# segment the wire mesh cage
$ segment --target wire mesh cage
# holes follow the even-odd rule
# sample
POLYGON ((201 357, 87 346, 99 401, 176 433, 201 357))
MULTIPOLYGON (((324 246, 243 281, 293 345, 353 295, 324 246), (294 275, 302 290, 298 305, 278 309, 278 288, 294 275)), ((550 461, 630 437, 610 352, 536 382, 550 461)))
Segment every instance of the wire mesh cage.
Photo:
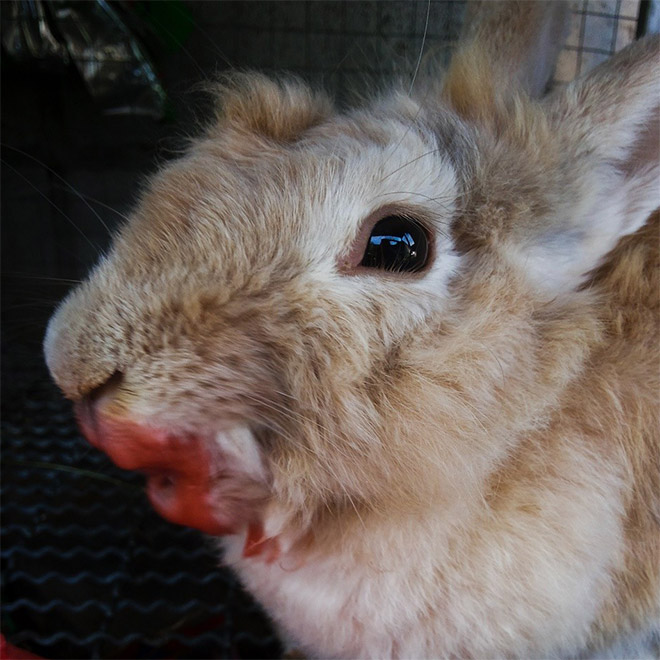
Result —
POLYGON ((640 0, 582 0, 576 4, 565 45, 559 59, 555 78, 559 81, 566 82, 610 57, 614 53, 632 42, 636 37, 640 7, 640 0))
MULTIPOLYGON (((141 479, 119 470, 81 438, 68 405, 50 382, 40 356, 40 341, 48 310, 30 315, 30 330, 25 330, 20 311, 32 299, 51 298, 82 275, 97 255, 86 243, 107 246, 106 226, 112 230, 121 220, 143 172, 152 168, 160 147, 174 131, 189 133, 187 126, 196 122, 185 91, 192 83, 229 67, 292 71, 337 95, 341 104, 366 87, 377 88, 394 76, 411 75, 421 57, 447 58, 458 36, 465 11, 465 1, 359 2, 156 2, 130 21, 151 57, 178 121, 162 127, 143 118, 112 133, 91 109, 83 115, 82 91, 71 81, 62 93, 49 78, 42 89, 28 88, 23 69, 3 71, 3 90, 13 83, 18 91, 3 111, 3 233, 3 252, 2 535, 2 633, 14 644, 49 658, 223 658, 280 657, 283 649, 267 619, 229 572, 219 566, 217 549, 197 532, 167 524, 153 513, 142 494, 141 479)), ((636 38, 640 0, 582 0, 576 3, 567 44, 559 59, 555 79, 567 82, 636 38)), ((135 11, 119 2, 113 6, 121 15, 135 11)), ((3 22, 19 19, 4 7, 3 22)))

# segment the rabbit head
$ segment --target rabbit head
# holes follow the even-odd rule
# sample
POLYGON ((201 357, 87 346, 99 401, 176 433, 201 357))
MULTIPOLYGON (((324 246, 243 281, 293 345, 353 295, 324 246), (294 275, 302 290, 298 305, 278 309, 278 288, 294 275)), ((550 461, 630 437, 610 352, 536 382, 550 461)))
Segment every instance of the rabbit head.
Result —
MULTIPOLYGON (((460 528, 476 535, 496 500, 565 535, 566 561, 579 555, 575 570, 593 574, 593 593, 606 593, 606 569, 622 551, 620 494, 625 477, 594 450, 556 441, 571 416, 564 412, 603 338, 602 288, 593 284, 593 273, 622 238, 639 230, 657 205, 657 39, 642 40, 579 80, 542 98, 558 46, 565 10, 559 3, 484 3, 476 11, 447 73, 439 79, 416 83, 414 93, 397 90, 353 111, 336 112, 328 98, 291 79, 272 80, 258 74, 229 75, 217 88, 219 115, 182 158, 166 166, 151 180, 133 214, 88 279, 64 301, 50 323, 45 342, 46 360, 56 382, 75 403, 85 434, 124 467, 147 471, 152 503, 168 518, 218 534, 241 535, 245 558, 274 538, 278 544, 268 560, 288 551, 309 557, 363 549, 369 532, 432 517, 438 548, 460 528), (550 492, 578 464, 584 478, 545 511, 532 493, 535 482, 550 492)), ((581 608, 580 635, 595 618, 600 605, 585 595, 564 617, 581 608)), ((471 648, 462 637, 450 653, 471 648)))

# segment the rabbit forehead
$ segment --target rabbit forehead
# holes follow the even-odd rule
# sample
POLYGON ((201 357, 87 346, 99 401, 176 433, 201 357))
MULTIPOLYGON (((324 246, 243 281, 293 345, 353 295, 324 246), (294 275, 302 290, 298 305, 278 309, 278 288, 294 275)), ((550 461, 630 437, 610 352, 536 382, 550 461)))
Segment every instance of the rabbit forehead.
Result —
POLYGON ((441 233, 444 251, 459 192, 456 173, 433 132, 392 119, 380 121, 372 131, 366 122, 341 121, 293 147, 276 149, 271 146, 249 153, 231 153, 226 144, 211 140, 199 143, 186 158, 168 167, 155 178, 134 217, 118 239, 113 259, 133 270, 137 261, 143 270, 150 264, 157 270, 177 261, 189 272, 212 270, 216 275, 248 268, 296 268, 301 274, 316 269, 334 272, 337 259, 348 252, 365 219, 381 208, 392 208, 425 218, 431 232, 441 233))

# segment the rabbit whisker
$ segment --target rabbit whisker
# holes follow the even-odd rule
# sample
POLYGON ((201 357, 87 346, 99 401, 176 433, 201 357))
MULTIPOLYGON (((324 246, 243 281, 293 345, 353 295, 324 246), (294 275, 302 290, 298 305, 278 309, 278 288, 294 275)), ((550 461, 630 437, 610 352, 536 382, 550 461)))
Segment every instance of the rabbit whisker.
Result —
MULTIPOLYGON (((246 398, 267 408, 283 416, 284 418, 296 423, 310 424, 323 433, 323 437, 327 441, 347 458, 349 458, 348 454, 341 448, 347 444, 347 439, 333 431, 329 429, 321 423, 298 412, 286 409, 278 404, 268 401, 257 395, 249 394, 245 394, 246 398), (336 442, 341 441, 341 446, 336 442)), ((310 453, 314 454, 313 448, 305 447, 310 453)), ((359 450, 359 448, 352 445, 354 449, 359 450)))
MULTIPOLYGON (((18 148, 6 144, 2 144, 3 148, 7 148, 25 157, 30 159, 46 169, 46 170, 60 181, 79 198, 80 198, 94 215, 109 235, 111 235, 111 231, 100 215, 96 211, 87 201, 81 193, 52 168, 48 166, 45 162, 18 148)), ((13 167, 12 169, 18 174, 18 173, 13 167)))
POLYGON ((3 164, 8 167, 31 187, 66 219, 86 241, 96 253, 101 251, 99 246, 94 244, 88 237, 72 219, 56 204, 46 195, 31 181, 19 171, 3 159, 0 160, 3 164))
POLYGON ((404 164, 392 171, 382 177, 378 182, 381 183, 386 179, 405 168, 423 158, 427 157, 427 156, 436 154, 440 152, 440 149, 437 147, 424 153, 410 160, 404 164))
POLYGON ((424 30, 422 38, 422 42, 413 76, 409 87, 408 94, 411 95, 419 71, 424 50, 426 43, 428 29, 431 4, 431 0, 427 0, 426 14, 424 30))

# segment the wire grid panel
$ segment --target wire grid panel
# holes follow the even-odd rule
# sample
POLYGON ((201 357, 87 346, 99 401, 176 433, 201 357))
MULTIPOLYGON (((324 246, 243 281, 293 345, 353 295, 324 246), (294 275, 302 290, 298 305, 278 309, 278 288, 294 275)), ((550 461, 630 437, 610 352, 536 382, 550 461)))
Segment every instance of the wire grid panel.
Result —
MULTIPOLYGON (((323 0, 269 0, 210 2, 192 0, 172 7, 188 11, 192 20, 192 33, 179 47, 183 57, 189 58, 193 76, 210 77, 217 69, 250 68, 271 71, 292 71, 322 86, 342 100, 351 94, 380 88, 393 78, 411 79, 419 64, 434 63, 445 64, 459 36, 465 13, 466 0, 357 0, 345 1, 323 0)), ((569 81, 634 40, 641 0, 575 0, 573 18, 566 46, 559 59, 555 80, 569 81)), ((99 64, 116 57, 116 53, 99 49, 92 54, 99 64)), ((166 34, 172 27, 160 23, 158 16, 151 16, 152 27, 166 34)), ((82 53, 70 53, 74 61, 82 57, 82 53)))
POLYGON ((604 61, 630 43, 635 39, 640 8, 640 0, 580 0, 574 4, 574 10, 565 46, 559 58, 554 79, 559 82, 567 82, 604 61))
MULTIPOLYGON (((218 57, 223 66, 253 68, 274 72, 285 70, 294 72, 334 93, 340 100, 382 87, 393 78, 410 79, 419 62, 446 64, 459 37, 467 3, 463 0, 398 1, 378 2, 359 0, 344 2, 320 0, 312 2, 223 2, 219 8, 212 3, 199 8, 203 15, 202 39, 208 47, 210 33, 217 31, 223 36, 212 45, 210 52, 218 57)), ((565 48, 559 58, 555 78, 558 82, 568 81, 604 60, 634 40, 641 0, 575 0, 565 48)))
POLYGON ((192 53, 203 69, 207 68, 204 61, 208 56, 215 56, 222 67, 258 69, 273 73, 288 71, 295 73, 336 95, 341 102, 348 95, 378 89, 395 77, 410 78, 421 53, 426 59, 439 53, 443 57, 457 41, 466 5, 464 0, 416 2, 394 0, 386 2, 367 1, 337 2, 322 0, 316 2, 294 1, 288 2, 239 2, 195 4, 196 28, 210 51, 199 48, 192 53), (221 37, 210 44, 210 37, 215 34, 221 37))

